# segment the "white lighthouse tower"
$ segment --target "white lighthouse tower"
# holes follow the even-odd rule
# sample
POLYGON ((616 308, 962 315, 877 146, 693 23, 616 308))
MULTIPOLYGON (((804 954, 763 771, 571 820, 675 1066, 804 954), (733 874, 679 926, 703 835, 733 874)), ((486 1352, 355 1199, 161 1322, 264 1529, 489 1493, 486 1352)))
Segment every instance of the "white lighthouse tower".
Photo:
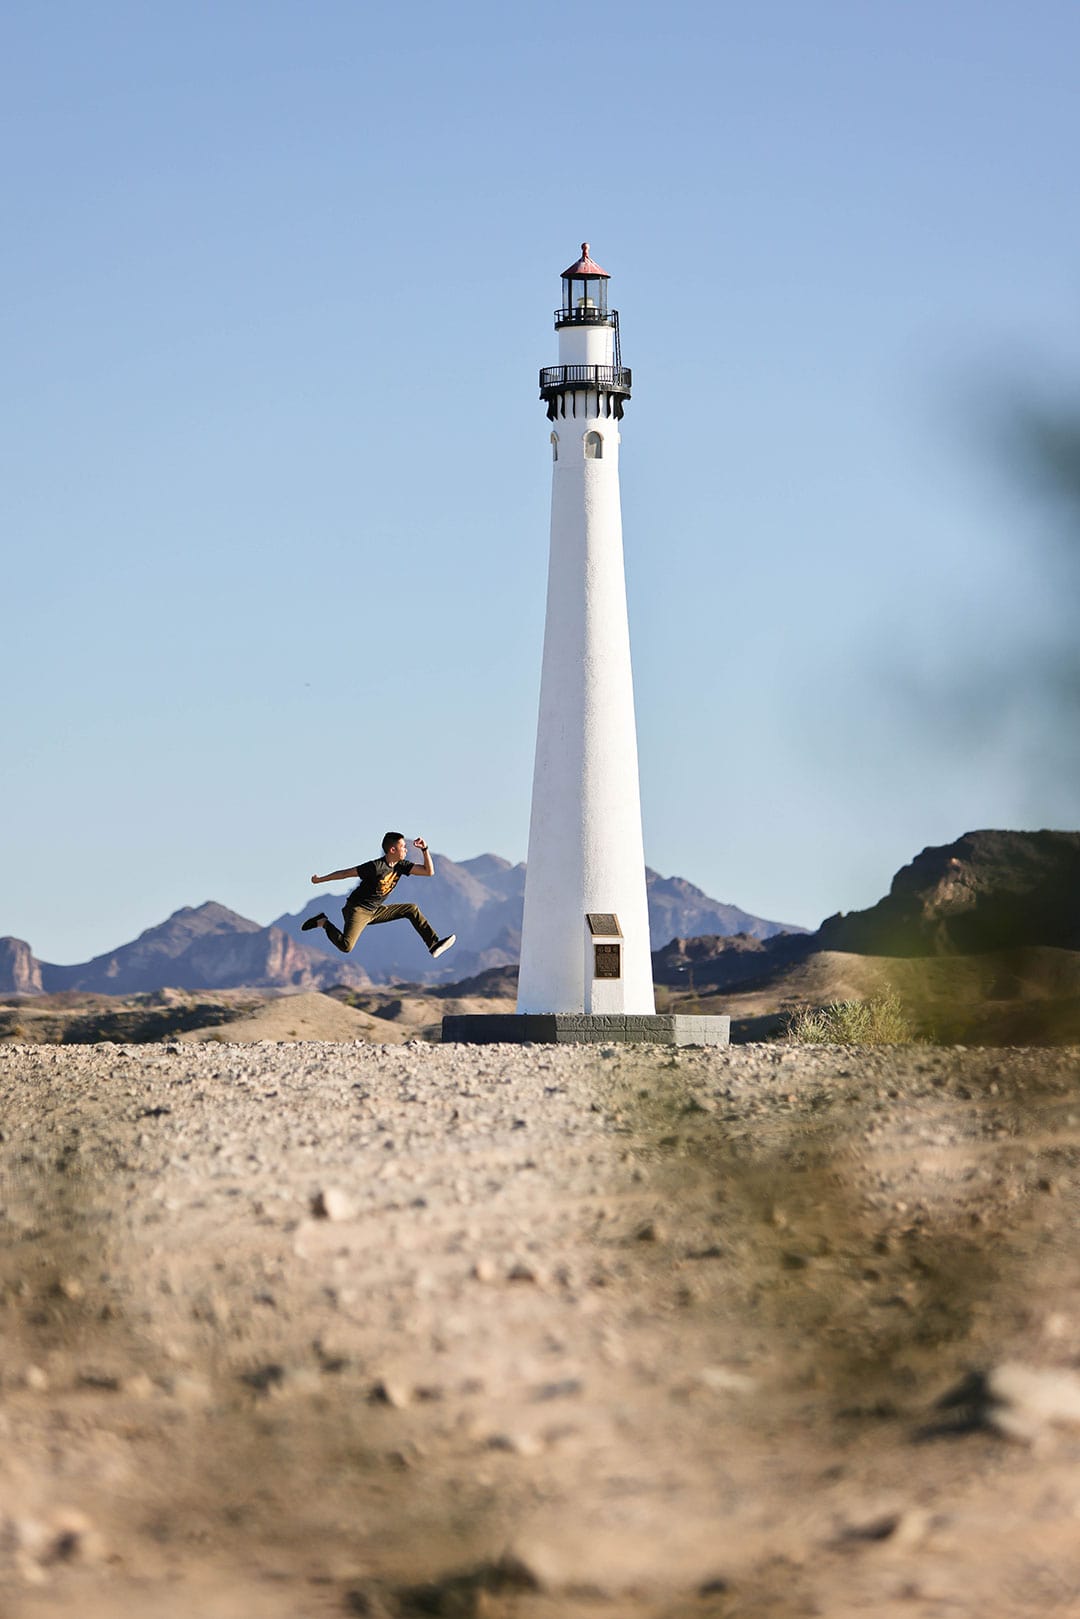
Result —
POLYGON ((518 1013, 654 1014, 654 1005, 630 649, 625 590, 619 480, 619 427, 632 376, 622 364, 618 312, 608 307, 608 273, 593 261, 584 242, 580 258, 562 274, 562 305, 555 313, 560 363, 540 371, 540 395, 547 403, 553 466, 548 591, 524 909, 518 1013))
POLYGON ((634 704, 624 576, 619 479, 619 427, 632 376, 622 364, 618 313, 608 308, 608 277, 583 242, 581 258, 562 274, 562 305, 555 313, 560 362, 540 371, 540 392, 547 405, 553 466, 548 586, 517 1006, 516 1013, 448 1014, 443 1018, 442 1040, 467 1043, 617 1041, 680 1045, 729 1043, 728 1016, 655 1012, 640 804, 634 704))

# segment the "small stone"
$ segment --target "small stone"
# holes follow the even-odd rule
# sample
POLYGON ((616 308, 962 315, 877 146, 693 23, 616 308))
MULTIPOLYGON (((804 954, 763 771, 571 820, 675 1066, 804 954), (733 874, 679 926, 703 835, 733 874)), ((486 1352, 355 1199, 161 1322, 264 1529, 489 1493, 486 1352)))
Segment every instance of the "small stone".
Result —
POLYGON ((839 1539, 848 1541, 887 1542, 895 1549, 911 1549, 926 1541, 931 1529, 931 1516, 924 1508, 912 1508, 901 1511, 886 1511, 862 1517, 845 1525, 839 1539))
POLYGON ((535 1268, 526 1262, 519 1260, 514 1263, 507 1272, 507 1281, 514 1283, 523 1283, 536 1284, 539 1279, 538 1273, 535 1268))
POLYGON ((3 1522, 4 1539, 8 1546, 25 1556, 36 1559, 44 1553, 49 1539, 49 1528, 42 1520, 28 1516, 14 1517, 5 1518, 3 1522))
POLYGON ((481 1258, 474 1263, 471 1270, 471 1274, 474 1279, 486 1284, 494 1282, 497 1278, 497 1269, 493 1261, 488 1258, 481 1258))
POLYGON ((488 1435, 485 1441, 486 1448, 498 1451, 502 1451, 522 1457, 534 1457, 542 1453, 544 1446, 542 1439, 537 1435, 526 1433, 511 1433, 497 1432, 488 1435))
POLYGON ((28 1517, 8 1518, 2 1523, 3 1539, 15 1555, 15 1561, 19 1574, 26 1583, 39 1584, 44 1582, 43 1568, 62 1562, 95 1561, 103 1555, 102 1539, 86 1515, 76 1509, 60 1508, 46 1520, 28 1517))
POLYGON ((97 1560, 102 1554, 101 1538, 93 1528, 91 1521, 80 1511, 64 1509, 56 1514, 50 1527, 51 1533, 42 1561, 48 1563, 97 1560))
POLYGON ((931 1434, 961 1434, 989 1427, 1014 1440, 1034 1444, 1046 1437, 1056 1427, 1080 1428, 1080 1377, 1070 1372, 1029 1367, 1020 1363, 1004 1363, 986 1372, 972 1372, 937 1402, 939 1411, 950 1413, 924 1430, 931 1434))
POLYGON ((152 1395, 156 1389, 152 1379, 145 1372, 138 1372, 130 1376, 123 1378, 121 1384, 122 1391, 126 1394, 135 1398, 146 1398, 152 1395))
POLYGON ((211 1398, 210 1384, 196 1375, 181 1373, 168 1376, 162 1384, 167 1395, 182 1405, 193 1408, 207 1405, 211 1398))
POLYGON ((240 1380, 257 1393, 266 1394, 284 1382, 286 1375, 286 1368, 278 1362, 268 1362, 240 1375, 240 1380))
POLYGON ((121 1387, 121 1377, 95 1368, 88 1368, 78 1371, 76 1378, 76 1382, 79 1386, 96 1390, 102 1392, 118 1392, 121 1387))
POLYGON ((634 1233, 635 1240, 641 1242, 655 1243, 662 1239, 659 1225, 653 1220, 648 1220, 640 1225, 634 1233))
POLYGON ((581 1379, 576 1377, 568 1377, 542 1385, 537 1391, 534 1397, 539 1401, 547 1401, 576 1396, 582 1393, 584 1385, 581 1379))
POLYGON ((702 1368, 697 1375, 697 1381, 703 1386, 713 1392, 726 1392, 744 1394, 752 1393, 757 1387, 756 1380, 750 1375, 725 1366, 715 1365, 702 1368))
POLYGON ((313 1341, 312 1348, 322 1374, 338 1374, 348 1369, 351 1363, 348 1345, 344 1341, 340 1342, 333 1336, 322 1335, 313 1341))
POLYGON ((394 1409, 405 1409, 411 1402, 411 1392, 407 1385, 399 1381, 387 1379, 380 1379, 373 1384, 368 1397, 371 1403, 386 1405, 394 1409))
POLYGON ((988 1390, 993 1403, 990 1414, 991 1421, 1002 1432, 1012 1437, 1030 1440, 1047 1427, 1058 1426, 1080 1427, 1080 1379, 1074 1373, 1033 1368, 1016 1363, 1006 1363, 992 1370, 988 1379, 988 1390))
POLYGON ((311 1212, 318 1218, 334 1221, 345 1221, 354 1217, 355 1209, 351 1198, 339 1188, 331 1187, 321 1189, 311 1200, 311 1212))
POLYGON ((893 1536, 900 1522, 900 1515, 896 1513, 886 1513, 846 1524, 841 1533, 840 1540, 852 1540, 878 1542, 887 1540, 893 1536))
POLYGON ((37 1365, 30 1365, 25 1368, 22 1374, 21 1380, 24 1387, 35 1392, 44 1392, 48 1390, 50 1383, 48 1373, 41 1367, 37 1365))

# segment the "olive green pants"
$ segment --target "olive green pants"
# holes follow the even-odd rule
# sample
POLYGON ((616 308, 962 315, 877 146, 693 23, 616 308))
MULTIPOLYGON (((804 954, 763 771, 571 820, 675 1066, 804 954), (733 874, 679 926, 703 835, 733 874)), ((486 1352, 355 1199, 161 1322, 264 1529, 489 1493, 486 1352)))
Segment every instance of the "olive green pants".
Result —
POLYGON ((371 910, 358 906, 345 906, 343 912, 343 928, 339 928, 327 920, 324 931, 336 948, 343 953, 351 952, 362 931, 368 926, 402 920, 409 920, 430 951, 438 941, 438 936, 416 904, 403 904, 384 905, 371 910))

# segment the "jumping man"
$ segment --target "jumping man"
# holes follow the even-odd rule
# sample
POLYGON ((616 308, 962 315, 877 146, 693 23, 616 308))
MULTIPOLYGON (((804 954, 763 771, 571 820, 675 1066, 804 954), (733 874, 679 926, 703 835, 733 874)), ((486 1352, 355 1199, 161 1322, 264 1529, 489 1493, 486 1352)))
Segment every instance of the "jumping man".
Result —
POLYGON ((456 942, 455 933, 440 939, 416 904, 383 904, 384 900, 393 890, 401 877, 434 875, 433 860, 426 841, 419 837, 413 840, 415 849, 424 857, 422 866, 406 859, 407 841, 402 833, 388 832, 382 840, 383 856, 353 867, 310 878, 313 884, 359 877, 359 885, 347 896, 343 908, 343 928, 339 929, 321 912, 302 923, 304 932, 320 926, 338 950, 344 953, 351 952, 365 926, 407 919, 420 935, 433 958, 441 955, 456 942))

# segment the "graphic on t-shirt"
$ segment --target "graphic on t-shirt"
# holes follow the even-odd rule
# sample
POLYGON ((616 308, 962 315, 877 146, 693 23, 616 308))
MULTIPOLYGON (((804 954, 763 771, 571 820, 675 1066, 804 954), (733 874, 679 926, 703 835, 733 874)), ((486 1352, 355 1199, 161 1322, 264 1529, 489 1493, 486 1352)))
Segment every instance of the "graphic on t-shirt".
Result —
POLYGON ((372 910, 377 909, 393 890, 402 876, 410 876, 415 864, 405 860, 392 865, 383 858, 358 865, 359 885, 348 897, 346 904, 372 910))

